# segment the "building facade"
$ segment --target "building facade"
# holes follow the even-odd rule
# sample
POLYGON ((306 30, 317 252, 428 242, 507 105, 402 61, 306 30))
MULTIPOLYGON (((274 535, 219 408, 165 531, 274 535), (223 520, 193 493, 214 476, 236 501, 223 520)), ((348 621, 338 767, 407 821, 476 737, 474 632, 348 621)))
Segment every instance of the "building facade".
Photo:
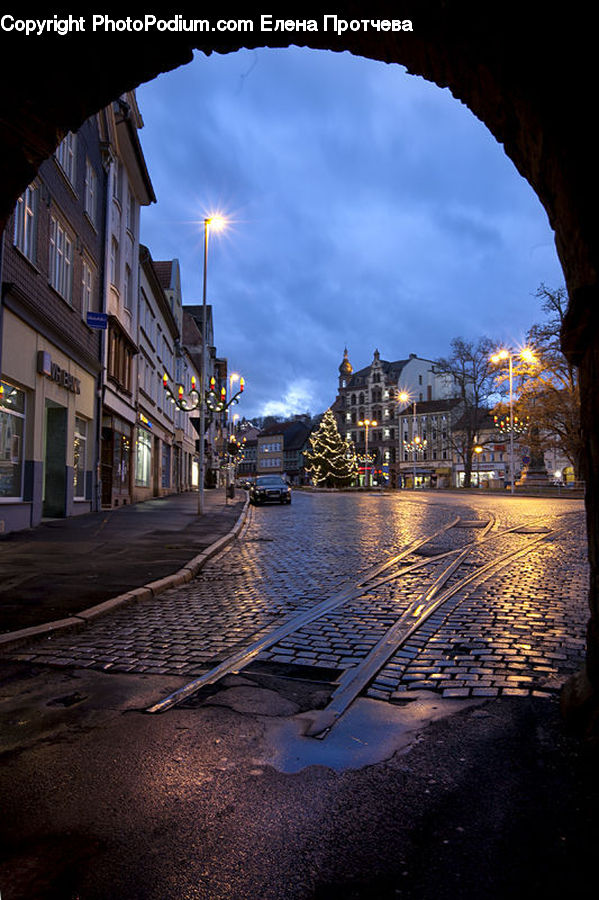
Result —
POLYGON ((310 426, 299 417, 293 420, 273 424, 261 431, 257 438, 256 453, 256 475, 275 474, 283 475, 291 484, 302 484, 304 479, 304 452, 307 448, 310 434, 310 426))
POLYGON ((36 526, 43 518, 62 517, 85 513, 98 506, 98 419, 101 382, 101 331, 86 324, 88 313, 102 308, 106 178, 98 115, 93 117, 75 134, 68 134, 19 200, 2 238, 2 300, 0 418, 0 532, 36 526))
POLYGON ((407 396, 412 407, 444 399, 448 391, 447 379, 435 372, 433 361, 410 354, 408 358, 391 362, 382 359, 376 349, 372 361, 367 367, 354 372, 346 348, 339 370, 337 397, 332 407, 341 434, 355 444, 359 463, 361 483, 373 483, 401 486, 404 476, 405 451, 404 446, 405 432, 400 414, 408 402, 399 400, 400 393, 407 396))
POLYGON ((137 132, 144 126, 133 92, 129 92, 98 114, 107 170, 106 215, 103 309, 108 315, 108 327, 103 352, 104 374, 101 443, 101 459, 102 507, 111 508, 131 503, 134 495, 134 461, 137 423, 136 392, 138 381, 138 318, 140 209, 156 200, 137 132))

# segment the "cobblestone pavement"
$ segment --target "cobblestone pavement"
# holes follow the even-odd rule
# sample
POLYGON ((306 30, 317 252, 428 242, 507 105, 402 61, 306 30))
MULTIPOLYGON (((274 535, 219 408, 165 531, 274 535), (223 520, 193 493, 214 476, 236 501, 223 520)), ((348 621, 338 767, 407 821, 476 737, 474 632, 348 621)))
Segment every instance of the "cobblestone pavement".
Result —
MULTIPOLYGON (((371 567, 387 559, 420 536, 431 533, 460 515, 463 522, 439 535, 405 561, 412 562, 463 546, 481 534, 479 526, 494 514, 501 529, 523 523, 529 528, 482 543, 452 577, 454 584, 499 553, 527 548, 549 527, 557 530, 525 555, 513 559, 460 590, 439 607, 385 664, 367 690, 371 697, 402 704, 414 690, 432 690, 453 697, 552 693, 582 664, 585 642, 588 581, 583 503, 579 501, 446 494, 398 495, 309 494, 295 491, 292 506, 253 509, 238 541, 211 562, 193 582, 144 601, 123 607, 88 624, 85 629, 41 638, 8 654, 13 658, 58 666, 92 667, 108 671, 163 674, 196 677, 282 622, 352 584, 371 567)), ((331 610, 260 654, 261 661, 343 670, 359 665, 380 638, 434 580, 440 563, 435 561, 331 610)))

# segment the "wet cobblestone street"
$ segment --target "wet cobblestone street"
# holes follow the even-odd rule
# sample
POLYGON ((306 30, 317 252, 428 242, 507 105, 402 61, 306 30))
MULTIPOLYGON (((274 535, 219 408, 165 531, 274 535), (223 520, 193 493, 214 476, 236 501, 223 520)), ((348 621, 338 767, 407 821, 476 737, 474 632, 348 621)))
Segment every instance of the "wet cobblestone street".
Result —
MULTIPOLYGON (((495 514, 497 530, 521 524, 529 527, 498 539, 509 552, 524 550, 549 527, 554 531, 523 555, 506 560, 501 568, 489 570, 438 607, 385 663, 367 690, 370 697, 401 704, 417 690, 436 691, 448 697, 493 697, 503 694, 551 694, 581 665, 584 656, 588 582, 583 503, 579 501, 464 495, 389 495, 313 494, 296 491, 291 507, 252 508, 239 539, 219 556, 214 558, 192 582, 151 599, 128 605, 89 624, 84 630, 45 637, 11 652, 13 658, 58 666, 90 667, 107 671, 197 676, 283 622, 353 584, 367 569, 388 559, 416 539, 428 535, 460 516, 464 527, 454 527, 433 538, 427 550, 421 549, 419 559, 453 550, 475 540, 480 526, 495 514)), ((280 640, 258 656, 262 661, 344 670, 357 666, 431 581, 423 567, 371 591, 367 590, 280 640)), ((474 551, 466 569, 472 572, 492 558, 491 540, 474 551)))

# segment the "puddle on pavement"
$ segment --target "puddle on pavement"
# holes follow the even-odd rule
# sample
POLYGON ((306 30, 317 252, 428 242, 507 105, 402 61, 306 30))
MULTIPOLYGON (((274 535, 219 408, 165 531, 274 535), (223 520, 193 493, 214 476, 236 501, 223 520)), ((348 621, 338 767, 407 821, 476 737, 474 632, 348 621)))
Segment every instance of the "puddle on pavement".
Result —
POLYGON ((484 700, 446 700, 429 692, 420 692, 414 700, 401 707, 368 698, 359 698, 322 739, 304 736, 311 723, 310 713, 306 713, 282 720, 271 720, 266 724, 265 741, 269 749, 263 762, 284 773, 296 773, 310 765, 321 765, 340 771, 360 768, 385 761, 398 751, 408 748, 423 728, 436 719, 452 714, 469 706, 480 705, 484 700))

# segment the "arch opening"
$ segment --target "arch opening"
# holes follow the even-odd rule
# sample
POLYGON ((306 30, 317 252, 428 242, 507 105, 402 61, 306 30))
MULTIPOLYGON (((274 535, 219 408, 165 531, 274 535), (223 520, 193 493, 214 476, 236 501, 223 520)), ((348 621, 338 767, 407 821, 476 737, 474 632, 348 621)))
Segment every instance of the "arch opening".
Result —
MULTIPOLYGON (((37 67, 16 67, 29 51, 24 35, 12 41, 5 58, 6 69, 21 74, 4 94, 0 107, 0 156, 5 177, 0 192, 0 222, 4 224, 16 200, 31 181, 40 163, 52 153, 63 133, 80 128, 82 122, 117 96, 161 73, 190 62, 194 48, 208 54, 262 46, 283 47, 292 44, 352 53, 405 66, 409 71, 450 90, 483 121, 539 197, 555 233, 556 245, 569 293, 569 309, 562 335, 563 346, 580 370, 587 490, 587 518, 591 577, 589 638, 586 670, 571 687, 566 706, 588 722, 588 713, 599 706, 599 515, 597 461, 599 457, 599 398, 595 389, 599 372, 599 332, 595 319, 599 308, 596 150, 587 133, 588 111, 594 109, 594 31, 587 12, 560 20, 559 25, 544 11, 509 2, 494 16, 474 2, 462 4, 459 12, 438 0, 420 6, 413 33, 317 32, 291 36, 287 33, 217 34, 214 39, 196 40, 187 35, 131 36, 124 54, 122 35, 103 35, 99 54, 97 37, 89 34, 63 44, 51 39, 37 45, 37 67), (39 72, 53 72, 54 79, 41 79, 39 72), (55 84, 69 86, 56 92, 55 84)), ((205 8, 206 16, 218 18, 217 4, 208 3, 205 8)), ((346 17, 360 19, 357 4, 348 5, 346 17)))

